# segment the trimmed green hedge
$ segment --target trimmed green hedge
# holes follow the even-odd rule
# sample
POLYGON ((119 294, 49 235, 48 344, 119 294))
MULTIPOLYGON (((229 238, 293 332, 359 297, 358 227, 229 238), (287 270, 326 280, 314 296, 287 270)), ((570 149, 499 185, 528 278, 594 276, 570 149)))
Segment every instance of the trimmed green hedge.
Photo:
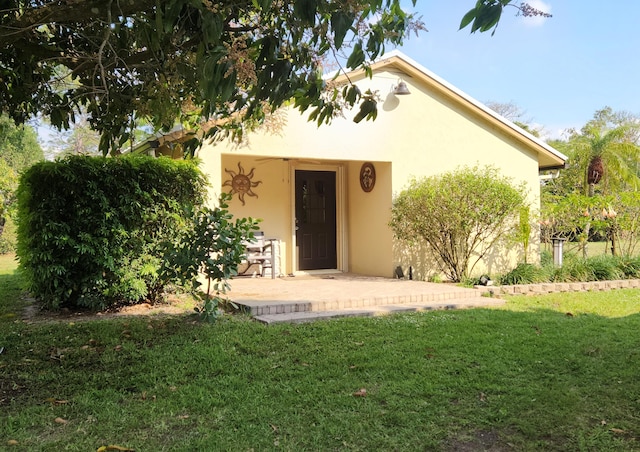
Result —
POLYGON ((167 282, 162 280, 160 272, 164 250, 184 226, 193 211, 204 203, 206 180, 194 161, 177 161, 164 158, 157 159, 144 156, 129 156, 118 158, 71 156, 62 160, 37 163, 21 176, 18 192, 18 237, 17 254, 30 291, 48 309, 73 306, 101 309, 118 304, 133 304, 145 299, 155 300, 162 292, 167 282))

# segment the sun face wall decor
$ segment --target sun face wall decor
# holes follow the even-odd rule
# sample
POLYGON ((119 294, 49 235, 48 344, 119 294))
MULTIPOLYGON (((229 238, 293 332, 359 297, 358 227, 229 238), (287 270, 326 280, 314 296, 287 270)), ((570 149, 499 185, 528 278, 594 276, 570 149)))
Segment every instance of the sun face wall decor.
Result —
POLYGON ((255 168, 252 168, 248 174, 246 174, 240 162, 238 162, 238 172, 224 168, 225 170, 231 177, 231 179, 224 182, 222 187, 227 186, 231 187, 230 194, 232 195, 237 193, 240 201, 244 207, 245 202, 244 195, 255 197, 259 196, 251 190, 263 182, 261 181, 253 181, 254 173, 255 168))

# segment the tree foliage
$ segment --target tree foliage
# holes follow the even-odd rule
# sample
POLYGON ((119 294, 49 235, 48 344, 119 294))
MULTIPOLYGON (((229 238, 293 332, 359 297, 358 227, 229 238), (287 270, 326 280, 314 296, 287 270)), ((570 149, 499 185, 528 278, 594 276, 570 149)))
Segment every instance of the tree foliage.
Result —
POLYGON ((205 320, 212 321, 218 317, 220 303, 227 301, 224 297, 230 287, 229 280, 238 274, 238 266, 244 258, 246 250, 245 242, 254 238, 253 231, 258 229, 258 220, 251 218, 233 218, 228 209, 228 202, 232 197, 229 193, 223 193, 220 197, 216 208, 203 207, 192 214, 190 221, 191 227, 185 229, 171 245, 168 249, 165 258, 165 268, 163 272, 169 280, 177 280, 199 300, 196 310, 205 320), (201 274, 206 278, 206 289, 202 291, 201 274))
POLYGON ((581 193, 585 195, 614 194, 629 190, 637 190, 640 186, 640 141, 640 118, 625 112, 615 112, 608 106, 594 113, 594 117, 579 130, 571 130, 567 140, 549 143, 569 157, 568 167, 561 172, 558 178, 547 182, 543 191, 557 195, 567 195, 573 193, 581 193))
POLYGON ((4 233, 10 219, 14 197, 15 188, 17 187, 18 177, 15 171, 2 159, 0 159, 0 255, 9 252, 14 248, 13 240, 4 233))
POLYGON ((26 124, 18 125, 8 116, 3 113, 0 117, 0 159, 4 160, 8 166, 18 173, 27 168, 36 162, 44 159, 44 153, 37 139, 37 135, 34 129, 26 124))
POLYGON ((39 111, 49 116, 54 126, 68 128, 78 108, 85 107, 90 114, 92 127, 102 133, 101 150, 116 149, 128 139, 136 118, 150 118, 155 128, 170 130, 178 119, 194 125, 203 118, 230 121, 240 112, 239 122, 260 119, 263 114, 263 102, 275 107, 291 99, 301 108, 331 109, 335 101, 323 95, 322 58, 333 51, 346 51, 348 68, 356 68, 385 51, 385 44, 400 44, 410 28, 412 17, 401 8, 399 0, 378 1, 278 0, 243 1, 167 0, 53 2, 41 0, 15 0, 3 3, 0 27, 0 76, 3 82, 0 94, 0 105, 20 123, 39 111))
POLYGON ((12 218, 15 211, 15 191, 18 185, 18 177, 20 173, 34 163, 43 159, 43 152, 37 140, 35 131, 28 125, 17 126, 7 115, 1 114, 0 119, 0 253, 8 252, 13 250, 15 238, 13 233, 6 234, 6 227, 12 224, 12 218))
POLYGON ((492 34, 494 34, 505 7, 510 6, 517 8, 518 13, 526 17, 552 17, 551 14, 547 13, 536 8, 527 3, 514 4, 514 0, 478 0, 474 8, 467 12, 463 18, 460 25, 460 29, 470 27, 471 34, 477 31, 485 32, 493 29, 492 34))
POLYGON ((391 226, 397 239, 408 241, 425 241, 434 252, 445 275, 453 281, 459 281, 471 274, 475 265, 487 254, 498 241, 504 238, 517 227, 521 210, 525 205, 525 186, 514 187, 509 179, 499 174, 498 170, 492 167, 465 168, 431 177, 412 180, 407 188, 398 195, 393 204, 391 226))
POLYGON ((99 309, 120 304, 133 304, 146 300, 154 301, 161 296, 167 281, 160 276, 166 244, 176 239, 187 223, 186 210, 195 209, 204 203, 205 177, 193 162, 141 156, 129 156, 117 159, 82 156, 69 156, 65 159, 35 164, 22 174, 18 191, 18 255, 30 292, 48 308, 53 309, 66 306, 99 309))
MULTIPOLYGON (((367 68, 370 61, 383 54, 388 45, 399 46, 410 31, 423 29, 422 23, 402 9, 400 0, 221 0, 99 0, 50 1, 46 0, 6 0, 0 6, 0 111, 7 112, 20 124, 38 113, 45 114, 57 128, 69 128, 77 112, 88 111, 92 128, 101 133, 100 149, 105 153, 120 148, 130 137, 137 121, 148 119, 156 130, 169 130, 179 121, 190 127, 212 119, 214 126, 207 130, 210 137, 225 128, 241 133, 242 127, 262 120, 266 110, 273 110, 290 100, 302 111, 310 109, 319 124, 330 120, 345 105, 355 105, 364 99, 355 86, 339 87, 321 78, 331 59, 336 64, 344 60, 347 69, 367 68)), ((514 0, 480 0, 465 17, 465 22, 472 23, 472 31, 483 31, 495 26, 505 6, 514 0)), ((523 13, 529 11, 526 3, 515 6, 523 13)), ((375 117, 375 108, 365 115, 375 117)))

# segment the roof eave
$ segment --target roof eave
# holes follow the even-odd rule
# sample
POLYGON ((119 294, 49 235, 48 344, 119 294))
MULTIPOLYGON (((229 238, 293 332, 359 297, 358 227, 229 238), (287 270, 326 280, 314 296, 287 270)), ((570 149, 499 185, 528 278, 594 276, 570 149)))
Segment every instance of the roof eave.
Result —
MULTIPOLYGON (((394 67, 404 72, 409 76, 422 81, 447 96, 468 106, 478 114, 495 125, 505 133, 533 149, 545 160, 550 159, 553 163, 538 166, 540 170, 564 168, 568 157, 546 143, 497 113, 424 67, 399 51, 395 50, 386 54, 371 64, 372 71, 378 70, 390 67, 394 67)), ((338 82, 345 81, 365 75, 365 71, 361 69, 345 74, 331 75, 338 82)))

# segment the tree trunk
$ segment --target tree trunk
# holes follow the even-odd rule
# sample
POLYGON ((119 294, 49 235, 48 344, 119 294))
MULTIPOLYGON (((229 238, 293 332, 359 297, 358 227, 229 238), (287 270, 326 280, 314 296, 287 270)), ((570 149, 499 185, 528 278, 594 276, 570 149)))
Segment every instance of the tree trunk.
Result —
POLYGON ((587 169, 587 181, 590 186, 594 185, 599 183, 604 173, 604 165, 601 156, 595 156, 590 162, 587 169))
POLYGON ((582 247, 583 259, 587 259, 588 257, 588 244, 590 229, 591 223, 590 221, 586 224, 584 232, 585 235, 584 240, 582 247))

